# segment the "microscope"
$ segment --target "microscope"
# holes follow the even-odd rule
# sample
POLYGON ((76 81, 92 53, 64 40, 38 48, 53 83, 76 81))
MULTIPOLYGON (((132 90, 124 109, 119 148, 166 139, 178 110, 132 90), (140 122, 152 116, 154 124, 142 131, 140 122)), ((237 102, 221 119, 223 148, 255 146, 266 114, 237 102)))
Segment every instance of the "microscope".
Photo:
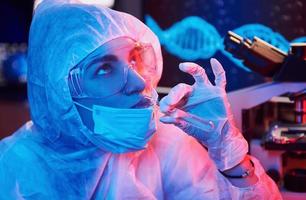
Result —
POLYGON ((243 64, 254 72, 266 77, 271 80, 271 82, 233 92, 229 94, 229 99, 233 107, 234 114, 245 137, 250 144, 250 153, 258 158, 267 172, 281 188, 287 191, 297 192, 306 194, 306 102, 306 43, 292 43, 289 52, 285 52, 280 49, 257 37, 251 39, 243 37, 229 30, 224 40, 225 49, 236 58, 242 60, 243 64))

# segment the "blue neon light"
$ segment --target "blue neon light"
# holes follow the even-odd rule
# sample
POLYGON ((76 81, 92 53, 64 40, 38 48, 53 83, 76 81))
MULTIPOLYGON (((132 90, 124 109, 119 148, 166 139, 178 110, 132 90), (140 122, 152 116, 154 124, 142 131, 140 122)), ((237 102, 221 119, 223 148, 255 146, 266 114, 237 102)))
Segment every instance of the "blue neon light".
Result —
MULTIPOLYGON (((233 57, 231 54, 224 50, 223 39, 214 26, 198 16, 189 16, 180 21, 175 23, 169 28, 163 31, 151 16, 147 15, 145 17, 146 23, 158 37, 161 43, 167 51, 176 56, 185 60, 193 61, 199 59, 206 59, 211 57, 219 50, 238 66, 246 71, 251 71, 243 65, 241 61, 233 57)), ((261 24, 248 24, 232 30, 243 37, 251 39, 256 36, 277 47, 287 53, 291 45, 282 35, 261 24)), ((301 37, 294 40, 292 42, 306 42, 306 35, 305 37, 301 37)))
POLYGON ((304 37, 300 37, 295 39, 290 42, 294 43, 303 43, 301 42, 305 43, 306 41, 306 36, 302 36, 304 37))

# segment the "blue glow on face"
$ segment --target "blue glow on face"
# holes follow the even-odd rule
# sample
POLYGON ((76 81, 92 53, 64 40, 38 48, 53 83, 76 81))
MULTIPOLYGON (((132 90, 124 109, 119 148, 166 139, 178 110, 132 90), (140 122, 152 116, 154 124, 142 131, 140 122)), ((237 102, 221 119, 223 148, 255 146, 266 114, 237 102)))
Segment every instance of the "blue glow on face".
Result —
MULTIPOLYGON (((211 57, 219 50, 227 57, 239 67, 246 71, 252 71, 242 64, 242 61, 235 58, 224 49, 223 39, 213 25, 201 18, 196 16, 189 16, 180 21, 175 23, 169 28, 163 31, 151 16, 147 15, 145 17, 146 23, 158 37, 161 43, 168 52, 184 60, 193 61, 199 59, 207 59, 211 57)), ((232 31, 240 35, 245 38, 253 39, 254 35, 262 39, 287 53, 291 45, 280 33, 274 31, 268 27, 261 24, 248 24, 232 30, 232 31)), ((306 42, 306 36, 292 40, 292 42, 306 42)))

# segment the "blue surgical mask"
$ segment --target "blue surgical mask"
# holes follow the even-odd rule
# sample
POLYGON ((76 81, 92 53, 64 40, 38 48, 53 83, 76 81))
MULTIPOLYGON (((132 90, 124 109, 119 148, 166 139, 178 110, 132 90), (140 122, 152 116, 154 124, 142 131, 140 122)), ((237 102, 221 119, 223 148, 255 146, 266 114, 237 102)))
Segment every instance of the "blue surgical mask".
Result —
POLYGON ((97 105, 93 105, 92 109, 85 106, 76 102, 74 103, 92 112, 92 116, 94 124, 93 133, 88 135, 88 139, 93 143, 104 150, 109 151, 115 153, 119 153, 135 151, 140 150, 146 148, 148 142, 156 130, 156 123, 154 113, 154 105, 146 108, 136 108, 130 109, 114 108, 97 105))

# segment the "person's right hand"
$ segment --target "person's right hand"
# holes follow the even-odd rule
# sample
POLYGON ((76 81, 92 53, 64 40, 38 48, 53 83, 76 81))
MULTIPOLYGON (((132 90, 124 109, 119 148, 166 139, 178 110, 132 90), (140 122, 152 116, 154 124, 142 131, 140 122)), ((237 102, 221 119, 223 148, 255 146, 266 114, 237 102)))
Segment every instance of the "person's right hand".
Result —
POLYGON ((215 162, 220 171, 226 170, 236 165, 243 160, 248 150, 248 145, 238 129, 235 127, 233 117, 225 90, 226 82, 225 73, 221 64, 215 59, 211 59, 211 64, 215 77, 215 86, 210 82, 203 68, 194 63, 183 63, 179 65, 181 71, 188 73, 194 77, 195 82, 192 86, 182 83, 172 88, 168 95, 163 98, 160 102, 160 110, 166 115, 160 118, 161 122, 175 125, 188 134, 194 137, 200 142, 208 148, 209 155, 215 162))

